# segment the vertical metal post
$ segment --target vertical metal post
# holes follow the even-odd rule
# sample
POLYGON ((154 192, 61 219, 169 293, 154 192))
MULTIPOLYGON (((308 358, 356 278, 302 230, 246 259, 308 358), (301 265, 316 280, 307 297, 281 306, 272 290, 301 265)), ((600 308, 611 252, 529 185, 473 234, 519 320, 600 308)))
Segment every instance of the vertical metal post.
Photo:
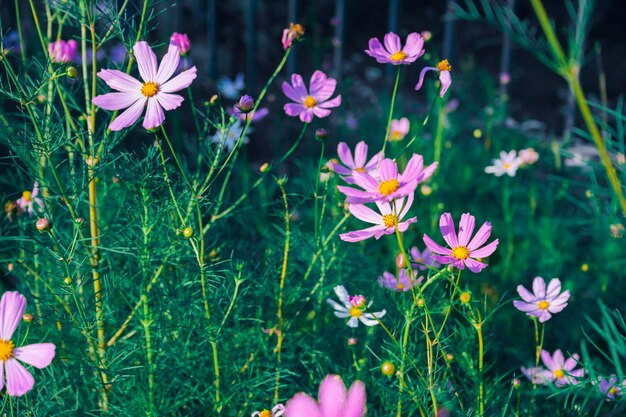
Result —
POLYGON ((246 17, 246 90, 252 92, 255 86, 256 66, 256 22, 257 0, 247 0, 246 17))
MULTIPOLYGON (((455 27, 455 20, 451 18, 448 18, 445 23, 444 32, 443 59, 448 59, 454 66, 454 61, 455 27)), ((446 12, 450 17, 452 14, 454 0, 447 0, 446 12)))
MULTIPOLYGON (((289 23, 297 23, 297 16, 298 10, 297 8, 298 4, 298 0, 289 0, 288 5, 288 21, 286 27, 288 27, 289 23)), ((293 74, 296 70, 296 60, 297 48, 294 48, 291 52, 287 64, 287 74, 293 74)))
POLYGON ((342 74, 342 55, 344 36, 345 4, 345 0, 336 0, 336 7, 335 16, 337 20, 337 24, 335 27, 335 33, 333 41, 333 45, 334 49, 333 54, 333 77, 340 81, 342 74))

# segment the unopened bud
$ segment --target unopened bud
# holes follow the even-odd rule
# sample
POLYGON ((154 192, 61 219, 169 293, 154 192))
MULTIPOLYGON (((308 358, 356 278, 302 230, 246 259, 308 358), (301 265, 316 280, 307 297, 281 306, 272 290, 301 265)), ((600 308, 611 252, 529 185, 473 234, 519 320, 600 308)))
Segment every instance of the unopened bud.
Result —
POLYGON ((400 253, 396 258, 396 263, 397 267, 401 269, 406 267, 406 259, 403 253, 400 253))
POLYGON ((67 76, 72 79, 77 77, 78 73, 77 69, 74 67, 68 67, 67 70, 67 76))
POLYGON ((347 343, 349 344, 347 345, 353 346, 357 344, 358 343, 358 339, 354 337, 349 337, 347 343))
POLYGON ((315 132, 315 138, 318 140, 323 140, 327 138, 328 134, 327 130, 323 128, 317 128, 315 132))
POLYGON ((34 319, 34 315, 32 314, 27 313, 22 316, 22 320, 27 323, 31 323, 34 319))
POLYGON ((267 162, 265 163, 264 163, 260 166, 259 171, 262 173, 264 173, 268 171, 270 166, 269 165, 267 162))
POLYGON ((250 95, 245 95, 240 98, 240 99, 237 105, 240 111, 244 113, 248 113, 253 109, 255 104, 253 99, 250 95))
POLYGON ((36 225, 37 230, 38 230, 41 232, 45 232, 49 230, 50 226, 50 221, 46 218, 41 218, 37 220, 36 225))
POLYGON ((71 285, 72 285, 73 281, 71 277, 66 277, 64 280, 64 284, 68 286, 71 285))
POLYGON ((194 234, 194 230, 190 227, 186 227, 183 231, 183 236, 186 238, 191 238, 194 234))
POLYGON ((381 372, 386 376, 390 376, 394 374, 396 368, 394 364, 393 363, 389 361, 385 361, 381 366, 381 372))

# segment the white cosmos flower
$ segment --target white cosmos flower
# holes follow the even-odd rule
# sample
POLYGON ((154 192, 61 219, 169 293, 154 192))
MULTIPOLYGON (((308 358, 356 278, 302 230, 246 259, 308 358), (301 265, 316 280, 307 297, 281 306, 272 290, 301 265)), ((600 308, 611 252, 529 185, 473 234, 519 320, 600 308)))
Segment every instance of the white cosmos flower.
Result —
POLYGON ((509 152, 501 151, 499 159, 492 159, 493 165, 485 168, 485 172, 489 174, 493 174, 499 177, 505 174, 509 175, 510 177, 514 177, 518 168, 521 166, 522 160, 517 156, 517 152, 513 150, 509 152))
MULTIPOLYGON (((223 131, 219 130, 213 135, 208 138, 211 142, 219 146, 221 144, 222 148, 226 150, 230 153, 239 139, 244 129, 244 126, 241 120, 237 119, 234 124, 233 124, 224 132, 222 138, 222 132, 223 131)), ((252 128, 248 128, 246 132, 246 136, 242 138, 242 144, 248 144, 249 142, 248 134, 252 132, 252 128)))
MULTIPOLYGON (((360 321, 367 326, 373 326, 378 324, 377 319, 381 318, 386 314, 386 310, 374 313, 367 312, 364 307, 358 307, 353 305, 350 301, 348 293, 344 286, 341 285, 334 287, 334 291, 341 303, 341 304, 329 298, 326 301, 333 307, 335 316, 342 318, 350 317, 347 323, 348 326, 354 328, 358 327, 358 322, 360 321)), ((370 303, 368 307, 372 304, 370 303)))

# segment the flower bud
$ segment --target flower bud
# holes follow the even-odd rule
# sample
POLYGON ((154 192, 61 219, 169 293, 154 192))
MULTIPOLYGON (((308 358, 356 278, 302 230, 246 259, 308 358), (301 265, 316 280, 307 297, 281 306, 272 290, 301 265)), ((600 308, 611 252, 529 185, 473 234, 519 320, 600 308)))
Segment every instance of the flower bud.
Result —
POLYGON ((183 231, 183 236, 188 239, 192 237, 194 234, 194 230, 190 227, 186 227, 183 231))
POLYGON ((465 291, 460 294, 459 299, 462 304, 468 304, 471 300, 471 293, 467 291, 465 291))
POLYGON ((237 105, 237 106, 242 113, 248 113, 253 110, 255 104, 253 99, 250 95, 245 95, 240 98, 240 99, 237 105))
POLYGON ((270 167, 268 163, 266 163, 268 162, 264 163, 260 166, 259 171, 262 173, 264 173, 268 171, 270 167))
POLYGON ((69 67, 68 67, 66 72, 68 77, 73 79, 77 77, 78 76, 78 72, 76 68, 71 66, 69 67))
POLYGON ((406 267, 406 259, 403 253, 401 253, 397 255, 396 259, 396 263, 397 267, 401 269, 406 267))
POLYGON ((175 45, 179 50, 180 56, 184 56, 190 51, 191 45, 188 35, 175 32, 170 36, 170 44, 175 45))
POLYGON ((68 286, 72 285, 73 281, 71 277, 66 277, 64 280, 64 284, 68 286))
POLYGON ((389 361, 385 361, 381 366, 381 372, 386 376, 390 376, 394 374, 395 372, 396 367, 393 363, 389 361))
POLYGON ((350 337, 347 342, 349 346, 353 346, 357 344, 358 343, 358 339, 354 337, 350 337))
POLYGON ((348 299, 351 305, 355 307, 359 307, 359 308, 365 305, 366 300, 364 296, 360 295, 356 295, 354 296, 349 296, 348 299))
POLYGON ((34 319, 34 316, 35 315, 27 313, 29 314, 25 314, 22 316, 22 320, 27 323, 31 323, 34 319))
POLYGON ((45 232, 49 230, 50 226, 50 221, 46 218, 41 218, 37 220, 36 225, 37 230, 41 232, 45 232))
POLYGON ((326 129, 322 128, 318 128, 315 132, 315 138, 320 141, 326 139, 328 135, 328 133, 326 129))

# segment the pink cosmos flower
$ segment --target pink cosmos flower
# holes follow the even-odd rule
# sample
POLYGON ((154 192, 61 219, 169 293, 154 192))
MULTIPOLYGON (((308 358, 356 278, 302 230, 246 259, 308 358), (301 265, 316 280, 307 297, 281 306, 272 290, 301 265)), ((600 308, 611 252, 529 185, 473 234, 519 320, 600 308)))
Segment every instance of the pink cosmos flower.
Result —
POLYGON ((394 65, 398 65, 402 64, 407 65, 414 62, 426 52, 423 47, 424 41, 421 35, 415 32, 411 33, 407 36, 405 47, 402 47, 400 37, 396 34, 391 32, 384 35, 384 47, 376 37, 369 40, 369 49, 365 50, 368 55, 376 59, 377 63, 390 63, 394 65))
POLYGON ((428 235, 424 234, 423 239, 427 247, 437 255, 433 255, 437 261, 442 264, 450 264, 460 269, 464 269, 466 265, 472 272, 478 273, 488 265, 476 260, 490 256, 496 249, 499 243, 498 238, 485 246, 481 246, 487 241, 491 233, 492 227, 490 222, 485 222, 470 242, 470 239, 475 227, 475 217, 468 213, 463 213, 459 226, 459 234, 457 235, 452 217, 450 213, 443 213, 440 218, 440 229, 444 239, 450 248, 444 248, 433 241, 428 235))
POLYGON ((410 253, 413 266, 421 270, 425 270, 429 267, 437 268, 440 266, 437 262, 433 254, 429 248, 425 248, 421 253, 417 247, 410 248, 410 253))
POLYGON ((294 40, 299 40, 304 34, 304 28, 299 24, 290 23, 289 28, 284 29, 283 32, 281 41, 284 50, 287 50, 292 44, 294 40))
POLYGON ((11 339, 24 314, 26 307, 26 298, 18 292, 5 292, 0 301, 0 389, 4 387, 5 379, 4 374, 6 374, 6 388, 9 396, 22 396, 34 387, 34 378, 18 360, 39 369, 47 367, 55 356, 55 345, 51 343, 41 343, 28 345, 16 348, 11 339))
MULTIPOLYGON (((383 275, 378 277, 378 282, 381 287, 387 288, 397 292, 403 292, 410 291, 411 287, 415 287, 415 283, 412 284, 413 279, 409 277, 409 275, 405 269, 401 269, 397 277, 393 274, 387 271, 383 272, 383 275)), ((423 275, 416 280, 417 285, 420 285, 424 278, 423 275)), ((413 272, 413 276, 417 276, 417 272, 415 269, 413 272)))
POLYGON ((335 91, 337 83, 335 79, 327 77, 323 72, 318 70, 314 72, 310 80, 310 90, 305 86, 301 75, 295 73, 291 77, 291 84, 283 81, 282 88, 285 95, 296 103, 284 104, 284 109, 287 115, 295 117, 298 116, 302 122, 310 123, 314 115, 320 118, 326 117, 331 114, 330 108, 338 107, 341 103, 341 94, 333 99, 329 99, 335 91))
POLYGON ((539 154, 532 148, 527 148, 519 151, 519 158, 521 161, 522 165, 529 165, 533 164, 538 161, 539 157, 539 154))
POLYGON ((170 44, 173 44, 178 47, 181 56, 185 56, 189 52, 191 45, 188 35, 175 32, 170 36, 170 44))
POLYGON ((366 396, 365 385, 360 381, 355 381, 347 392, 344 384, 340 376, 336 375, 327 375, 321 383, 319 387, 318 401, 317 402, 310 396, 302 392, 298 393, 287 402, 286 411, 286 416, 291 417, 363 417, 366 412, 366 396))
POLYGON ((424 169, 423 164, 423 157, 417 154, 413 154, 406 167, 403 173, 399 174, 396 162, 391 159, 386 158, 382 160, 377 168, 377 178, 366 172, 353 172, 353 182, 364 190, 359 190, 354 188, 343 186, 338 186, 338 190, 347 195, 346 203, 357 204, 368 202, 381 201, 389 202, 414 192, 418 184, 429 178, 437 167, 438 163, 436 161, 424 169))
POLYGON ((42 199, 38 198, 39 190, 38 183, 39 182, 35 181, 32 191, 24 191, 21 196, 16 202, 17 205, 21 213, 28 212, 29 216, 33 215, 35 210, 42 211, 44 207, 44 203, 42 199))
POLYGON ((578 363, 579 359, 579 354, 574 354, 566 360, 561 350, 557 349, 552 356, 547 350, 542 350, 541 357, 543 363, 549 372, 546 372, 546 377, 557 386, 570 385, 576 385, 578 382, 576 378, 584 377, 584 369, 574 369, 578 363))
POLYGON ((53 62, 58 63, 66 63, 70 62, 74 59, 77 49, 77 42, 72 39, 67 41, 61 40, 54 42, 49 43, 48 47, 49 55, 53 62))
POLYGON ((415 223, 418 219, 415 217, 402 221, 408 212, 414 200, 414 194, 412 193, 407 196, 406 205, 404 196, 391 203, 376 201, 380 214, 362 204, 351 204, 349 207, 350 212, 359 219, 368 223, 374 224, 374 226, 361 230, 340 234, 341 239, 348 242, 355 242, 367 239, 371 237, 379 238, 384 235, 389 235, 395 233, 397 223, 400 232, 405 232, 411 223, 415 223))
POLYGON ((354 183, 353 176, 355 172, 362 172, 373 173, 376 169, 379 163, 384 156, 382 151, 377 153, 367 162, 368 145, 364 141, 360 141, 356 146, 353 155, 348 146, 345 142, 340 142, 337 149, 338 155, 344 165, 335 162, 332 169, 343 178, 347 183, 352 184, 354 183))
POLYGON ((553 278, 549 283, 547 289, 543 277, 535 277, 532 284, 533 294, 520 284, 517 288, 517 292, 523 300, 514 300, 513 303, 516 308, 530 316, 538 317, 539 322, 543 323, 550 319, 552 315, 561 311, 565 308, 570 297, 570 292, 567 290, 561 293, 561 281, 557 278, 553 278))
POLYGON ((283 404, 279 404, 274 407, 273 407, 271 411, 266 409, 252 413, 251 417, 282 417, 285 412, 285 407, 283 404))
POLYGON ((410 124, 409 120, 405 117, 398 120, 392 120, 391 122, 389 136, 388 141, 401 141, 408 133, 410 129, 410 124))
POLYGON ((170 79, 177 67, 180 60, 179 48, 170 43, 168 51, 158 67, 156 56, 146 41, 141 41, 133 46, 134 54, 143 83, 132 77, 118 70, 102 69, 98 74, 112 89, 120 91, 97 96, 93 98, 93 103, 102 108, 113 111, 128 108, 123 112, 108 126, 111 131, 119 131, 132 125, 138 120, 147 104, 147 109, 143 124, 144 129, 153 129, 159 127, 165 120, 164 110, 172 110, 178 108, 184 100, 182 96, 171 93, 187 88, 196 77, 196 66, 189 69, 170 79))
POLYGON ((505 174, 509 175, 511 177, 515 176, 516 172, 523 162, 521 158, 517 156, 517 152, 513 150, 509 152, 501 151, 500 154, 500 159, 492 159, 493 166, 488 166, 484 169, 485 173, 492 174, 499 177, 505 174))
POLYGON ((448 60, 443 60, 438 63, 437 67, 424 67, 420 73, 419 80, 414 90, 420 90, 423 84, 424 79, 425 75, 428 71, 435 71, 439 72, 439 78, 441 85, 440 97, 443 98, 451 84, 451 78, 450 73, 452 69, 451 65, 448 62, 448 60))

